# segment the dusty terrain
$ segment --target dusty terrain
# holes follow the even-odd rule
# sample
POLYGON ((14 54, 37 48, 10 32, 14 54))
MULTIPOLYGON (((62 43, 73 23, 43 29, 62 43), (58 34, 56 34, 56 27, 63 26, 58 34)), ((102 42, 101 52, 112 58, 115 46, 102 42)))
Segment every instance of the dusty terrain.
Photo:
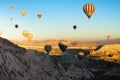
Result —
POLYGON ((64 40, 65 41, 59 40, 44 40, 40 41, 40 40, 26 41, 17 41, 13 40, 10 42, 14 42, 13 43, 18 45, 19 46, 23 47, 27 49, 32 49, 46 53, 45 49, 44 51, 44 46, 48 44, 52 46, 52 51, 51 49, 50 55, 61 55, 62 53, 58 46, 58 43, 62 41, 64 43, 68 46, 67 49, 67 50, 74 49, 76 50, 74 51, 78 50, 76 51, 80 50, 79 51, 82 49, 94 49, 99 45, 95 43, 89 43, 91 42, 87 43, 89 42, 74 41, 64 40))
POLYGON ((13 43, 6 39, 2 38, 0 38, 0 80, 119 80, 120 78, 120 62, 119 58, 120 54, 119 49, 120 51, 120 44, 112 44, 99 46, 95 49, 85 49, 71 48, 67 49, 64 53, 64 55, 56 56, 52 56, 45 54, 46 53, 35 51, 37 50, 27 49, 19 46, 14 43, 13 43), (113 57, 116 56, 115 58, 113 57), (103 58, 106 57, 108 58, 103 58), (111 59, 112 57, 112 61, 111 59))
POLYGON ((119 60, 120 62, 120 44, 107 44, 109 45, 104 45, 100 46, 97 48, 93 50, 91 50, 90 55, 92 56, 99 57, 99 59, 107 60, 112 61, 119 60))

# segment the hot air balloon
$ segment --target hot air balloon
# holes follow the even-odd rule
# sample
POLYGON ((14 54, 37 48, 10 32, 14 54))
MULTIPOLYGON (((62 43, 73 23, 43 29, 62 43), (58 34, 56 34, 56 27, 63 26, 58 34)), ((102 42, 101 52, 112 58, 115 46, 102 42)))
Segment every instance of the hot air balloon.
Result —
POLYGON ((42 14, 38 13, 40 14, 37 15, 39 19, 42 17, 42 14))
POLYGON ((0 29, 0 35, 2 35, 2 31, 0 29))
POLYGON ((10 3, 9 8, 12 9, 13 7, 12 3, 11 5, 10 3))
POLYGON ((13 18, 10 18, 10 21, 13 21, 13 18))
POLYGON ((60 42, 58 45, 61 51, 63 52, 67 49, 67 45, 63 44, 60 42))
POLYGON ((33 37, 33 34, 32 33, 28 33, 27 37, 29 41, 31 41, 33 37))
POLYGON ((107 40, 110 40, 111 38, 111 36, 106 36, 107 40))
POLYGON ((88 3, 84 5, 83 10, 85 14, 86 14, 89 19, 90 19, 93 14, 95 10, 95 6, 93 4, 89 3, 88 3))
POLYGON ((64 40, 61 40, 58 44, 60 50, 64 53, 64 52, 67 48, 69 44, 68 41, 67 41, 63 39, 64 40))
POLYGON ((52 49, 52 46, 50 45, 45 45, 44 48, 47 53, 48 55, 49 53, 52 49))
POLYGON ((28 31, 27 30, 23 30, 22 33, 22 34, 26 39, 28 35, 28 31))
POLYGON ((18 28, 18 24, 15 24, 15 28, 17 29, 18 28))
POLYGON ((22 10, 21 14, 24 16, 26 15, 26 10, 22 10))
POLYGON ((65 71, 67 71, 68 67, 72 64, 73 60, 73 56, 69 54, 64 54, 60 57, 60 61, 59 61, 62 66, 64 67, 65 71))
POLYGON ((73 25, 73 29, 76 30, 77 26, 75 25, 73 25))

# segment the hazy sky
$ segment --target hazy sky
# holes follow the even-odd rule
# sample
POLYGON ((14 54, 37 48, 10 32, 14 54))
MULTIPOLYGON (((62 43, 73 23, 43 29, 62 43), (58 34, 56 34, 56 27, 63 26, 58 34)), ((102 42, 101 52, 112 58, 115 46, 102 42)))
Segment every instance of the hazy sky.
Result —
POLYGON ((84 40, 88 41, 91 40, 104 40, 107 35, 110 35, 113 39, 116 38, 120 38, 120 0, 0 0, 0 30, 2 31, 2 35, 1 36, 8 39, 17 40, 25 40, 25 39, 22 34, 22 30, 27 30, 32 33, 33 33, 34 37, 33 38, 34 40, 53 39, 62 39, 79 40, 83 41, 84 40), (83 10, 83 5, 87 3, 92 3, 95 5, 96 9, 95 13, 92 16, 90 20, 89 21, 83 10), (27 12, 26 16, 22 16, 21 13, 22 10, 26 10, 27 12), (37 16, 38 13, 41 13, 43 15, 40 20, 37 16), (17 28, 16 30, 14 26, 16 24, 20 25, 19 26, 18 30, 17 28), (10 4, 14 5, 12 9, 8 8, 10 4), (73 29, 73 25, 77 25, 77 29, 75 30, 73 29), (13 18, 13 21, 10 21, 10 18, 13 18))

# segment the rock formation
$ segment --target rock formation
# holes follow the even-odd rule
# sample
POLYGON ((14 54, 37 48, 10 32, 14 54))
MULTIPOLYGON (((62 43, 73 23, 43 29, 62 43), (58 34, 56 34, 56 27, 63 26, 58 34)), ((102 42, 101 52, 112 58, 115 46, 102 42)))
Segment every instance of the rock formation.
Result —
POLYGON ((96 49, 95 50, 91 50, 90 55, 93 56, 98 56, 102 58, 100 59, 107 59, 120 60, 120 44, 111 44, 107 45, 100 46, 96 49))
POLYGON ((69 79, 65 77, 65 76, 60 73, 56 66, 51 60, 50 56, 41 53, 33 50, 27 50, 16 45, 12 43, 5 39, 1 38, 0 39, 0 80, 67 80, 69 79))
POLYGON ((91 58, 87 56, 87 57, 83 55, 81 57, 80 55, 78 56, 73 57, 73 60, 70 66, 69 66, 66 71, 63 66, 59 63, 59 57, 55 58, 54 56, 50 56, 41 52, 40 52, 33 50, 23 48, 18 46, 14 44, 8 40, 0 37, 0 80, 119 80, 120 78, 120 64, 113 63, 104 61, 105 60, 96 60, 91 58))

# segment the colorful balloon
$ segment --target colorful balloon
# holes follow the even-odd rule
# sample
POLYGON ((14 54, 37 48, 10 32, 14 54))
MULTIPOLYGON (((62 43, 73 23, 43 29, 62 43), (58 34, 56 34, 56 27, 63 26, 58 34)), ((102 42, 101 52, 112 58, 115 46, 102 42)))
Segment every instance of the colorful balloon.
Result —
POLYGON ((26 39, 28 35, 28 31, 27 30, 23 30, 22 33, 22 34, 26 39))
POLYGON ((9 8, 12 9, 13 7, 12 3, 11 5, 10 3, 9 8))
POLYGON ((86 14, 89 19, 90 19, 94 12, 95 12, 95 8, 94 4, 88 3, 84 5, 83 10, 85 14, 86 14))
POLYGON ((32 33, 28 33, 27 37, 29 41, 31 41, 33 37, 33 34, 32 33))
POLYGON ((42 17, 42 14, 38 13, 40 14, 37 15, 39 19, 42 17))
POLYGON ((109 40, 111 39, 111 36, 108 36, 106 37, 108 41, 109 40))
POLYGON ((69 54, 64 54, 60 57, 60 61, 59 61, 62 66, 64 67, 65 71, 67 71, 68 67, 72 64, 73 60, 73 56, 69 54))
POLYGON ((22 10, 21 14, 24 16, 26 15, 26 10, 22 10))

